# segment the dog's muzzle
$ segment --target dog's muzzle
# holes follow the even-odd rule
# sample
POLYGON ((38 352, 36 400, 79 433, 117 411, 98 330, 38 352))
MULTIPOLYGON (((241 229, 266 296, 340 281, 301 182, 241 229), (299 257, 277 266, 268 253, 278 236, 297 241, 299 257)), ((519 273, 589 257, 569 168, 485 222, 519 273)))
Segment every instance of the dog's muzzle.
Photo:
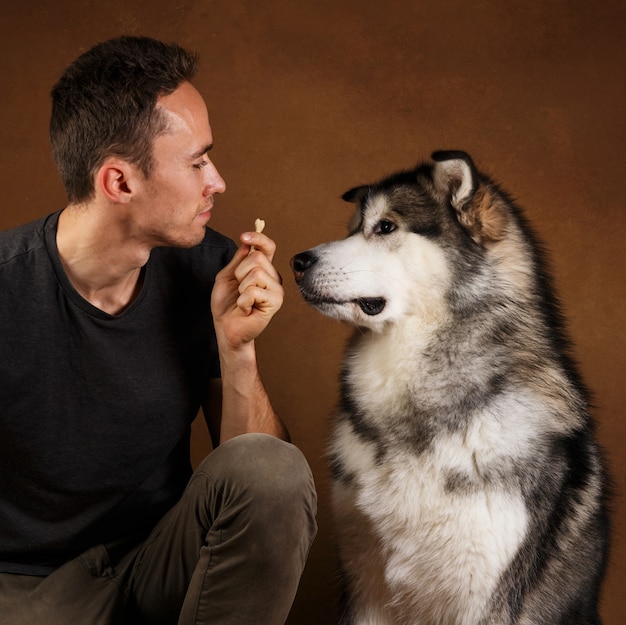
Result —
MULTIPOLYGON (((318 262, 318 257, 311 251, 305 251, 294 256, 290 261, 290 265, 294 273, 295 279, 301 290, 303 296, 308 303, 318 307, 324 304, 340 305, 349 302, 347 301, 343 302, 325 297, 321 297, 313 291, 308 289, 305 284, 306 272, 318 262)), ((385 307, 386 303, 385 299, 381 297, 362 297, 349 301, 359 306, 363 313, 369 316, 374 316, 380 314, 385 307)))

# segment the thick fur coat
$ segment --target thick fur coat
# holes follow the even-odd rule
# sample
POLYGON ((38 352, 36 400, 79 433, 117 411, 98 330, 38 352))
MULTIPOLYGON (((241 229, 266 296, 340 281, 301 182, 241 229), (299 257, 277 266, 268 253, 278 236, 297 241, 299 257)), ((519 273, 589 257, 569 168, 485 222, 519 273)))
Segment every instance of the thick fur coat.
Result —
POLYGON ((589 399, 575 366, 541 248, 519 208, 464 152, 436 152, 431 162, 345 193, 344 200, 357 203, 348 238, 318 246, 292 258, 292 268, 304 299, 323 313, 357 326, 343 362, 341 398, 329 445, 335 525, 344 590, 341 622, 346 625, 585 625, 599 624, 598 599, 608 553, 607 479, 588 406, 589 399))

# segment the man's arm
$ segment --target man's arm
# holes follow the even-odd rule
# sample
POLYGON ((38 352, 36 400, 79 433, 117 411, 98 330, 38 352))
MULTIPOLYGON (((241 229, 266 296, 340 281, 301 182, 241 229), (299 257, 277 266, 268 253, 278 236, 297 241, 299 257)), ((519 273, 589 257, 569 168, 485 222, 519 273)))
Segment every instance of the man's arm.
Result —
MULTIPOLYGON (((284 294, 280 277, 272 263, 276 247, 272 240, 260 233, 243 233, 242 238, 243 245, 239 247, 230 263, 217 275, 212 295, 212 310, 219 351, 222 380, 222 400, 219 442, 223 442, 240 434, 251 432, 260 432, 270 434, 285 440, 290 439, 286 427, 274 411, 260 378, 256 358, 255 339, 261 334, 282 304, 284 294), (253 244, 256 251, 249 252, 253 244)), ((213 430, 212 437, 215 445, 215 427, 208 426, 213 430)), ((206 414, 207 422, 211 422, 210 416, 206 414)))

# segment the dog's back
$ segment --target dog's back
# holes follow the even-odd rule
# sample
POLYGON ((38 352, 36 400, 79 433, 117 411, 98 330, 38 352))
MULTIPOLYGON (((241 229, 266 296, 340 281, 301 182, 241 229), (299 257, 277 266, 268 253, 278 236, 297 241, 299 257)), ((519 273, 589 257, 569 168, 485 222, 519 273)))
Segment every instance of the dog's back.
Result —
POLYGON ((434 153, 434 163, 349 192, 343 197, 358 204, 348 239, 323 245, 295 257, 291 262, 304 298, 326 314, 359 326, 348 347, 342 377, 342 396, 329 451, 338 544, 345 583, 346 625, 477 625, 584 624, 599 623, 597 604, 608 552, 607 480, 588 411, 588 395, 576 372, 540 249, 522 214, 506 194, 477 170, 466 153, 434 153))

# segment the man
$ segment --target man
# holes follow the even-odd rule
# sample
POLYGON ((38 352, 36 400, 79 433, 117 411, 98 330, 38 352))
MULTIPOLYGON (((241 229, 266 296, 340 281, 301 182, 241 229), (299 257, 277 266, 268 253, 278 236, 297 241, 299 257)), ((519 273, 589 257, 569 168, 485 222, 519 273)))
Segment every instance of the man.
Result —
POLYGON ((179 47, 146 38, 122 37, 95 46, 70 65, 54 88, 50 131, 53 153, 70 201, 64 210, 0 235, 0 468, 0 621, 11 625, 281 623, 286 620, 315 530, 315 493, 311 473, 301 453, 289 443, 286 428, 274 412, 258 375, 254 342, 283 303, 280 277, 272 264, 276 244, 262 233, 243 233, 239 247, 207 227, 216 195, 224 192, 225 184, 208 155, 214 143, 204 100, 190 82, 197 69, 197 60, 179 47), (189 457, 190 424, 202 405, 215 448, 191 476, 189 457), (209 410, 221 375, 221 414, 209 410))

